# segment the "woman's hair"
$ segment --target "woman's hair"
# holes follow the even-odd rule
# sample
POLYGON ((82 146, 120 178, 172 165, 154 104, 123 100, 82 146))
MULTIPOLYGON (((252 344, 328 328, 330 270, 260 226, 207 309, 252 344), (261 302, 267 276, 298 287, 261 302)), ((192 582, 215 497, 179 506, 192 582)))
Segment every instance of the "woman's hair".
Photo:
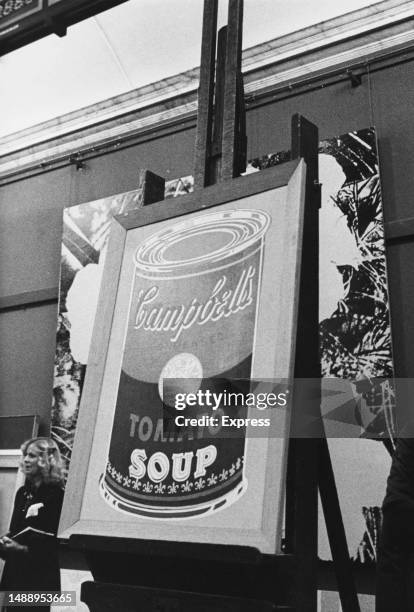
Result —
POLYGON ((39 453, 39 460, 38 464, 42 478, 43 483, 64 483, 64 473, 63 464, 58 446, 53 439, 46 437, 38 437, 27 440, 22 444, 21 449, 22 453, 21 466, 23 466, 24 457, 30 445, 33 445, 39 453))

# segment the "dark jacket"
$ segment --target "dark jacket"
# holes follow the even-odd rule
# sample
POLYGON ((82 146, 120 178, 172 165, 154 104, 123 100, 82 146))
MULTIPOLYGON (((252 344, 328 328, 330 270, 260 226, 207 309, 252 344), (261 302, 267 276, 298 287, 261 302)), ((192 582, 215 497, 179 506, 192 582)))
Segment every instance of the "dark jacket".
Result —
MULTIPOLYGON (((60 591, 60 577, 57 542, 56 538, 45 537, 38 539, 28 546, 28 553, 10 553, 6 561, 0 586, 0 590, 60 591)), ((14 535, 29 526, 40 530, 56 534, 63 500, 63 489, 59 484, 41 484, 37 489, 27 484, 20 488, 17 492, 8 536, 12 539, 14 535), (29 508, 35 504, 44 504, 38 510, 37 515, 27 516, 29 508)))

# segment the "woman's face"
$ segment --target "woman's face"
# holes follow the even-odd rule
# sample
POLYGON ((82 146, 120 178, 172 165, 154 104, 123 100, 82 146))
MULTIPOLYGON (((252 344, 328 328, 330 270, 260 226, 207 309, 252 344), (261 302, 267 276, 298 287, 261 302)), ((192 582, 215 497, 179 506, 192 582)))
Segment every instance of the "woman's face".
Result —
POLYGON ((30 480, 34 479, 41 474, 41 469, 39 464, 41 453, 35 446, 34 444, 30 444, 27 448, 23 458, 23 470, 26 477, 30 480))

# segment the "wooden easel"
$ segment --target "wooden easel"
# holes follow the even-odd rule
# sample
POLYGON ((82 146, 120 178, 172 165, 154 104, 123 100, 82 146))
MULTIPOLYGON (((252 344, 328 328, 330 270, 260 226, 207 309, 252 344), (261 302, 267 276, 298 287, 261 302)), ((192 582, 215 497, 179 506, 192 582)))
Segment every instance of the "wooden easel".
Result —
MULTIPOLYGON (((110 610, 171 612, 203 610, 215 610, 257 612, 269 610, 294 610, 298 612, 316 612, 318 581, 317 533, 319 488, 332 553, 343 612, 360 612, 326 437, 322 435, 312 439, 290 439, 286 499, 286 538, 283 555, 264 555, 251 548, 130 540, 84 536, 71 536, 70 545, 85 552, 96 582, 83 583, 82 598, 93 612, 110 610)), ((219 31, 216 57, 218 0, 205 0, 194 178, 196 191, 214 183, 227 181, 230 189, 232 180, 246 169, 246 142, 241 59, 243 0, 229 0, 228 25, 219 31)), ((318 336, 318 209, 321 203, 318 179, 318 129, 298 114, 292 119, 292 159, 303 157, 307 165, 306 197, 295 377, 315 379, 317 391, 321 375, 318 336)), ((164 179, 146 170, 141 172, 142 206, 164 199, 164 179)), ((306 411, 313 420, 320 417, 320 386, 312 401, 304 400, 300 386, 296 391, 292 417, 294 434, 298 415, 306 411)))

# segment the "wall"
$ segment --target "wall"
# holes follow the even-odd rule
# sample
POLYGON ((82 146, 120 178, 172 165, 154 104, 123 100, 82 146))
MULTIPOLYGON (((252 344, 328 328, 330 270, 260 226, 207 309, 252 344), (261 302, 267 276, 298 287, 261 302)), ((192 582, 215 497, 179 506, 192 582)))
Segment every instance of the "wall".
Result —
MULTIPOLYGON (((4 185, 0 189, 0 301, 27 292, 57 288, 58 282, 62 212, 64 207, 136 188, 139 168, 147 167, 168 179, 191 174, 194 139, 194 125, 190 122, 169 135, 153 136, 151 140, 90 159, 85 170, 79 171, 72 165, 4 185)), ((414 63, 403 58, 395 58, 394 63, 363 76, 361 86, 353 88, 348 79, 297 89, 297 93, 277 97, 270 94, 260 102, 250 104, 247 115, 248 158, 290 148, 290 116, 298 111, 318 125, 322 139, 373 125, 377 127, 386 222, 413 216, 410 210, 414 184, 411 151, 414 133, 410 109, 412 97, 410 83, 414 82, 414 63)), ((0 349, 3 357, 0 362, 0 414, 38 413, 41 417, 40 432, 46 432, 49 424, 56 322, 56 300, 45 301, 22 309, 12 308, 0 311, 0 349)), ((399 376, 414 376, 414 297, 413 266, 414 242, 406 238, 390 243, 388 251, 396 370, 399 376)))

